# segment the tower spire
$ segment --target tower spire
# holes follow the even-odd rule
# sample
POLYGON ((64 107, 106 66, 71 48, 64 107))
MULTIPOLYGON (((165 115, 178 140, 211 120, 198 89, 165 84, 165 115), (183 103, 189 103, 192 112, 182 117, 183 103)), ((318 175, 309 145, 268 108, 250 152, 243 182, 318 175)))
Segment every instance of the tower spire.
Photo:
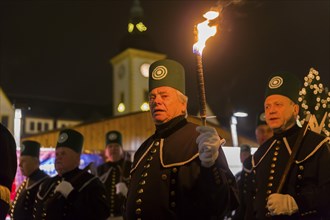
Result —
POLYGON ((130 17, 128 25, 128 32, 132 34, 138 34, 147 31, 147 27, 145 25, 143 21, 144 15, 144 11, 140 4, 140 1, 138 0, 133 0, 133 2, 132 6, 130 10, 130 17))
POLYGON ((143 50, 152 51, 156 51, 153 43, 151 39, 149 38, 148 33, 148 29, 144 22, 144 9, 143 9, 139 0, 133 0, 132 5, 130 9, 130 14, 128 22, 128 31, 121 41, 120 50, 123 51, 129 48, 139 49, 143 50))

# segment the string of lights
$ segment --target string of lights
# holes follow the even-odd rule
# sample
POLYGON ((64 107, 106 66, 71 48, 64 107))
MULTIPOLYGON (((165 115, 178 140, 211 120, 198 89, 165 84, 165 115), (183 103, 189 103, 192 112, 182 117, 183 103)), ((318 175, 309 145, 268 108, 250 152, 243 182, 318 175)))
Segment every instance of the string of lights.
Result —
POLYGON ((304 84, 302 88, 299 93, 299 98, 298 100, 301 106, 300 119, 303 119, 300 121, 303 125, 307 114, 312 114, 314 118, 313 125, 310 127, 315 128, 316 131, 329 137, 330 135, 330 95, 329 88, 324 86, 321 82, 321 78, 318 71, 311 67, 309 73, 304 78, 304 84))

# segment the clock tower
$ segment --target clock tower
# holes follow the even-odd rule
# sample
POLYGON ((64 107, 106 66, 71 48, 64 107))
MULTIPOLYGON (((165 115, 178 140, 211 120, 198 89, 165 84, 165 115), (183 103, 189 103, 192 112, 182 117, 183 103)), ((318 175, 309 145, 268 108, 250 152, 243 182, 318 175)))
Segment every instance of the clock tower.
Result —
POLYGON ((134 0, 130 12, 130 18, 128 24, 128 30, 127 34, 123 39, 121 43, 121 52, 110 60, 113 67, 113 78, 112 76, 113 84, 112 88, 113 90, 113 114, 114 116, 140 111, 144 111, 149 109, 147 104, 148 98, 148 72, 150 64, 157 60, 166 58, 166 55, 156 52, 152 42, 147 35, 147 28, 144 24, 143 19, 143 10, 140 4, 139 0, 134 0))

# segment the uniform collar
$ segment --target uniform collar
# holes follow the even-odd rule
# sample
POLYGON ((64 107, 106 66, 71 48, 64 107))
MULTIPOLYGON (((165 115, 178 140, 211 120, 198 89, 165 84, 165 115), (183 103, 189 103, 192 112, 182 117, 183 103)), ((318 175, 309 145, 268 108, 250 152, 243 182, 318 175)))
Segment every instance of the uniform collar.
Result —
POLYGON ((153 136, 154 136, 155 139, 160 138, 166 138, 177 130, 184 126, 187 122, 185 118, 186 117, 182 115, 170 120, 170 121, 160 125, 156 125, 156 130, 153 136))
POLYGON ((296 123, 294 126, 287 130, 277 134, 274 134, 274 139, 282 139, 283 137, 287 137, 292 135, 296 133, 300 128, 296 123))
POLYGON ((65 180, 69 180, 73 178, 74 176, 80 172, 80 170, 77 166, 76 168, 62 175, 62 176, 65 180))

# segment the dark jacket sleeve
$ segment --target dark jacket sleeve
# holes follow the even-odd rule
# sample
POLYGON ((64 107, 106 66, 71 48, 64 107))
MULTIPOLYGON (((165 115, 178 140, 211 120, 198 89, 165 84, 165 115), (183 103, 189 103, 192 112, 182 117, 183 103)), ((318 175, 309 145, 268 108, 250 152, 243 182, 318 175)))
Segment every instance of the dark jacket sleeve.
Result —
POLYGON ((201 190, 207 198, 205 199, 207 207, 211 207, 212 212, 217 218, 225 216, 229 212, 235 210, 238 206, 238 190, 234 175, 233 175, 228 166, 223 150, 220 147, 219 152, 219 156, 215 163, 212 167, 208 168, 201 166, 201 175, 200 180, 201 186, 201 190))
MULTIPOLYGON (((318 170, 318 174, 317 185, 311 184, 305 184, 301 186, 301 190, 294 196, 295 201, 296 201, 299 208, 299 212, 301 216, 318 214, 322 216, 326 216, 329 217, 324 219, 330 218, 329 214, 330 200, 330 174, 329 170, 330 164, 330 147, 329 143, 325 143, 315 155, 312 156, 319 158, 316 160, 311 160, 310 164, 308 161, 307 161, 304 167, 306 169, 314 167, 318 170)), ((309 172, 306 171, 304 177, 308 178, 309 172)))
POLYGON ((74 211, 71 213, 75 213, 75 217, 79 212, 80 219, 97 219, 101 220, 109 218, 110 209, 108 199, 106 196, 105 189, 103 185, 98 178, 94 178, 86 187, 79 189, 79 192, 76 188, 72 193, 70 193, 67 199, 69 203, 71 203, 71 207, 74 211))

